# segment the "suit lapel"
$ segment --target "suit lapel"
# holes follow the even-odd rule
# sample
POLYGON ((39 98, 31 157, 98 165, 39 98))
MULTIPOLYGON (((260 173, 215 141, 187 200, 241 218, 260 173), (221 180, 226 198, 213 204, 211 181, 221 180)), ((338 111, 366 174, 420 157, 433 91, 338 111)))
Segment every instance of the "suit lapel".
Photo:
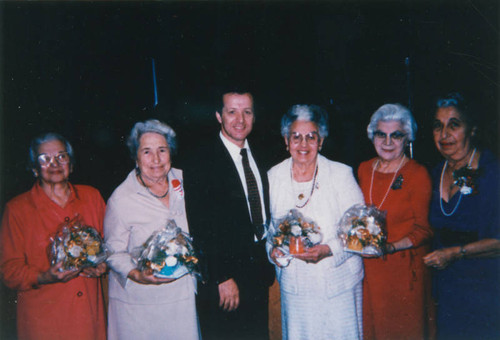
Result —
POLYGON ((217 141, 217 145, 215 149, 218 154, 216 159, 220 159, 220 165, 216 171, 220 172, 220 174, 223 174, 224 182, 217 184, 225 187, 229 191, 233 193, 238 192, 237 196, 241 196, 246 200, 244 188, 239 176, 236 166, 229 152, 221 140, 218 136, 217 141))

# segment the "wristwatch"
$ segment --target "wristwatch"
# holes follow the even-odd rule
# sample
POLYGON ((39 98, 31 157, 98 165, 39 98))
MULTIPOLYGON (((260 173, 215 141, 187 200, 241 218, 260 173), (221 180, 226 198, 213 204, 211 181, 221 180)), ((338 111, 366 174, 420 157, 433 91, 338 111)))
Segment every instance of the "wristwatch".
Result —
POLYGON ((460 259, 462 259, 466 256, 467 252, 464 246, 461 246, 460 249, 460 259))

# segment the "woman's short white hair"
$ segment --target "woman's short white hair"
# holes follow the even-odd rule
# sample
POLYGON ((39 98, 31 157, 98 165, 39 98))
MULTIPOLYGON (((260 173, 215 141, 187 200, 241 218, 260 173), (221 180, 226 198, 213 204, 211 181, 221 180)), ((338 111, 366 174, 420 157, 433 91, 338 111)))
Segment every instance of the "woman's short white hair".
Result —
POLYGON ((370 119, 370 122, 367 127, 368 138, 373 141, 373 135, 377 128, 379 122, 382 121, 382 122, 397 121, 401 124, 404 131, 407 135, 410 142, 414 141, 416 136, 417 128, 416 122, 408 108, 400 104, 397 103, 393 104, 384 104, 374 112, 370 119))
POLYGON ((328 136, 328 115, 326 111, 322 108, 316 105, 293 105, 288 111, 282 118, 281 123, 281 134, 284 138, 290 135, 290 129, 292 124, 296 121, 305 121, 315 123, 318 127, 318 132, 320 137, 324 138, 328 136))
POLYGON ((172 128, 168 125, 155 119, 151 119, 144 122, 139 122, 134 125, 127 140, 127 145, 129 148, 132 159, 135 160, 137 159, 137 151, 139 147, 140 143, 140 139, 143 134, 151 132, 161 134, 166 140, 171 154, 175 154, 177 147, 176 134, 172 128))

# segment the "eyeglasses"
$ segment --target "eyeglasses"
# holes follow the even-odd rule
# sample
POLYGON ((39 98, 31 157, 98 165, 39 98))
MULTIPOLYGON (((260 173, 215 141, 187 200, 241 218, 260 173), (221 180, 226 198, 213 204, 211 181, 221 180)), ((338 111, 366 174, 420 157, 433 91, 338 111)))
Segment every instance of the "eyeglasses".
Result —
POLYGON ((47 154, 40 154, 37 158, 40 165, 40 166, 44 167, 48 167, 53 161, 55 161, 59 164, 67 164, 70 160, 69 154, 66 152, 62 152, 55 155, 51 156, 47 154))
MULTIPOLYGON (((404 133, 400 131, 396 131, 389 134, 389 138, 393 141, 396 142, 398 142, 402 141, 407 134, 404 133)), ((387 140, 387 134, 379 130, 377 130, 373 132, 374 139, 382 140, 387 140)))
POLYGON ((300 144, 305 139, 308 145, 314 145, 318 144, 320 137, 318 133, 319 132, 314 131, 304 135, 297 132, 292 132, 290 138, 290 142, 294 144, 300 144))

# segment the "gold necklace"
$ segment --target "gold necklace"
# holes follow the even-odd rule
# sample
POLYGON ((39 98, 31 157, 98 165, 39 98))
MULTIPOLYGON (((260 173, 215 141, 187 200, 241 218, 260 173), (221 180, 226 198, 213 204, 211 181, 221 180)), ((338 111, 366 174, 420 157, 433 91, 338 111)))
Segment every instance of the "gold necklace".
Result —
MULTIPOLYGON (((318 166, 316 163, 316 167, 315 172, 313 178, 312 184, 311 191, 308 198, 304 204, 300 205, 295 205, 298 209, 305 207, 308 203, 314 192, 316 185, 316 180, 318 172, 318 166)), ((290 169, 290 173, 292 186, 293 188, 293 181, 294 183, 293 176, 293 168, 292 170, 293 165, 293 163, 290 169)), ((298 196, 299 200, 301 200, 304 198, 304 194, 302 193, 301 192, 298 196)))
MULTIPOLYGON (((403 157, 395 172, 393 177, 385 194, 381 202, 376 208, 380 209, 387 197, 393 184, 398 172, 402 166, 404 162, 406 156, 404 154, 403 157)), ((370 187, 369 196, 370 200, 370 204, 373 204, 372 194, 372 190, 374 178, 374 174, 376 169, 377 168, 380 161, 380 159, 377 159, 377 161, 372 170, 372 173, 370 187)))

